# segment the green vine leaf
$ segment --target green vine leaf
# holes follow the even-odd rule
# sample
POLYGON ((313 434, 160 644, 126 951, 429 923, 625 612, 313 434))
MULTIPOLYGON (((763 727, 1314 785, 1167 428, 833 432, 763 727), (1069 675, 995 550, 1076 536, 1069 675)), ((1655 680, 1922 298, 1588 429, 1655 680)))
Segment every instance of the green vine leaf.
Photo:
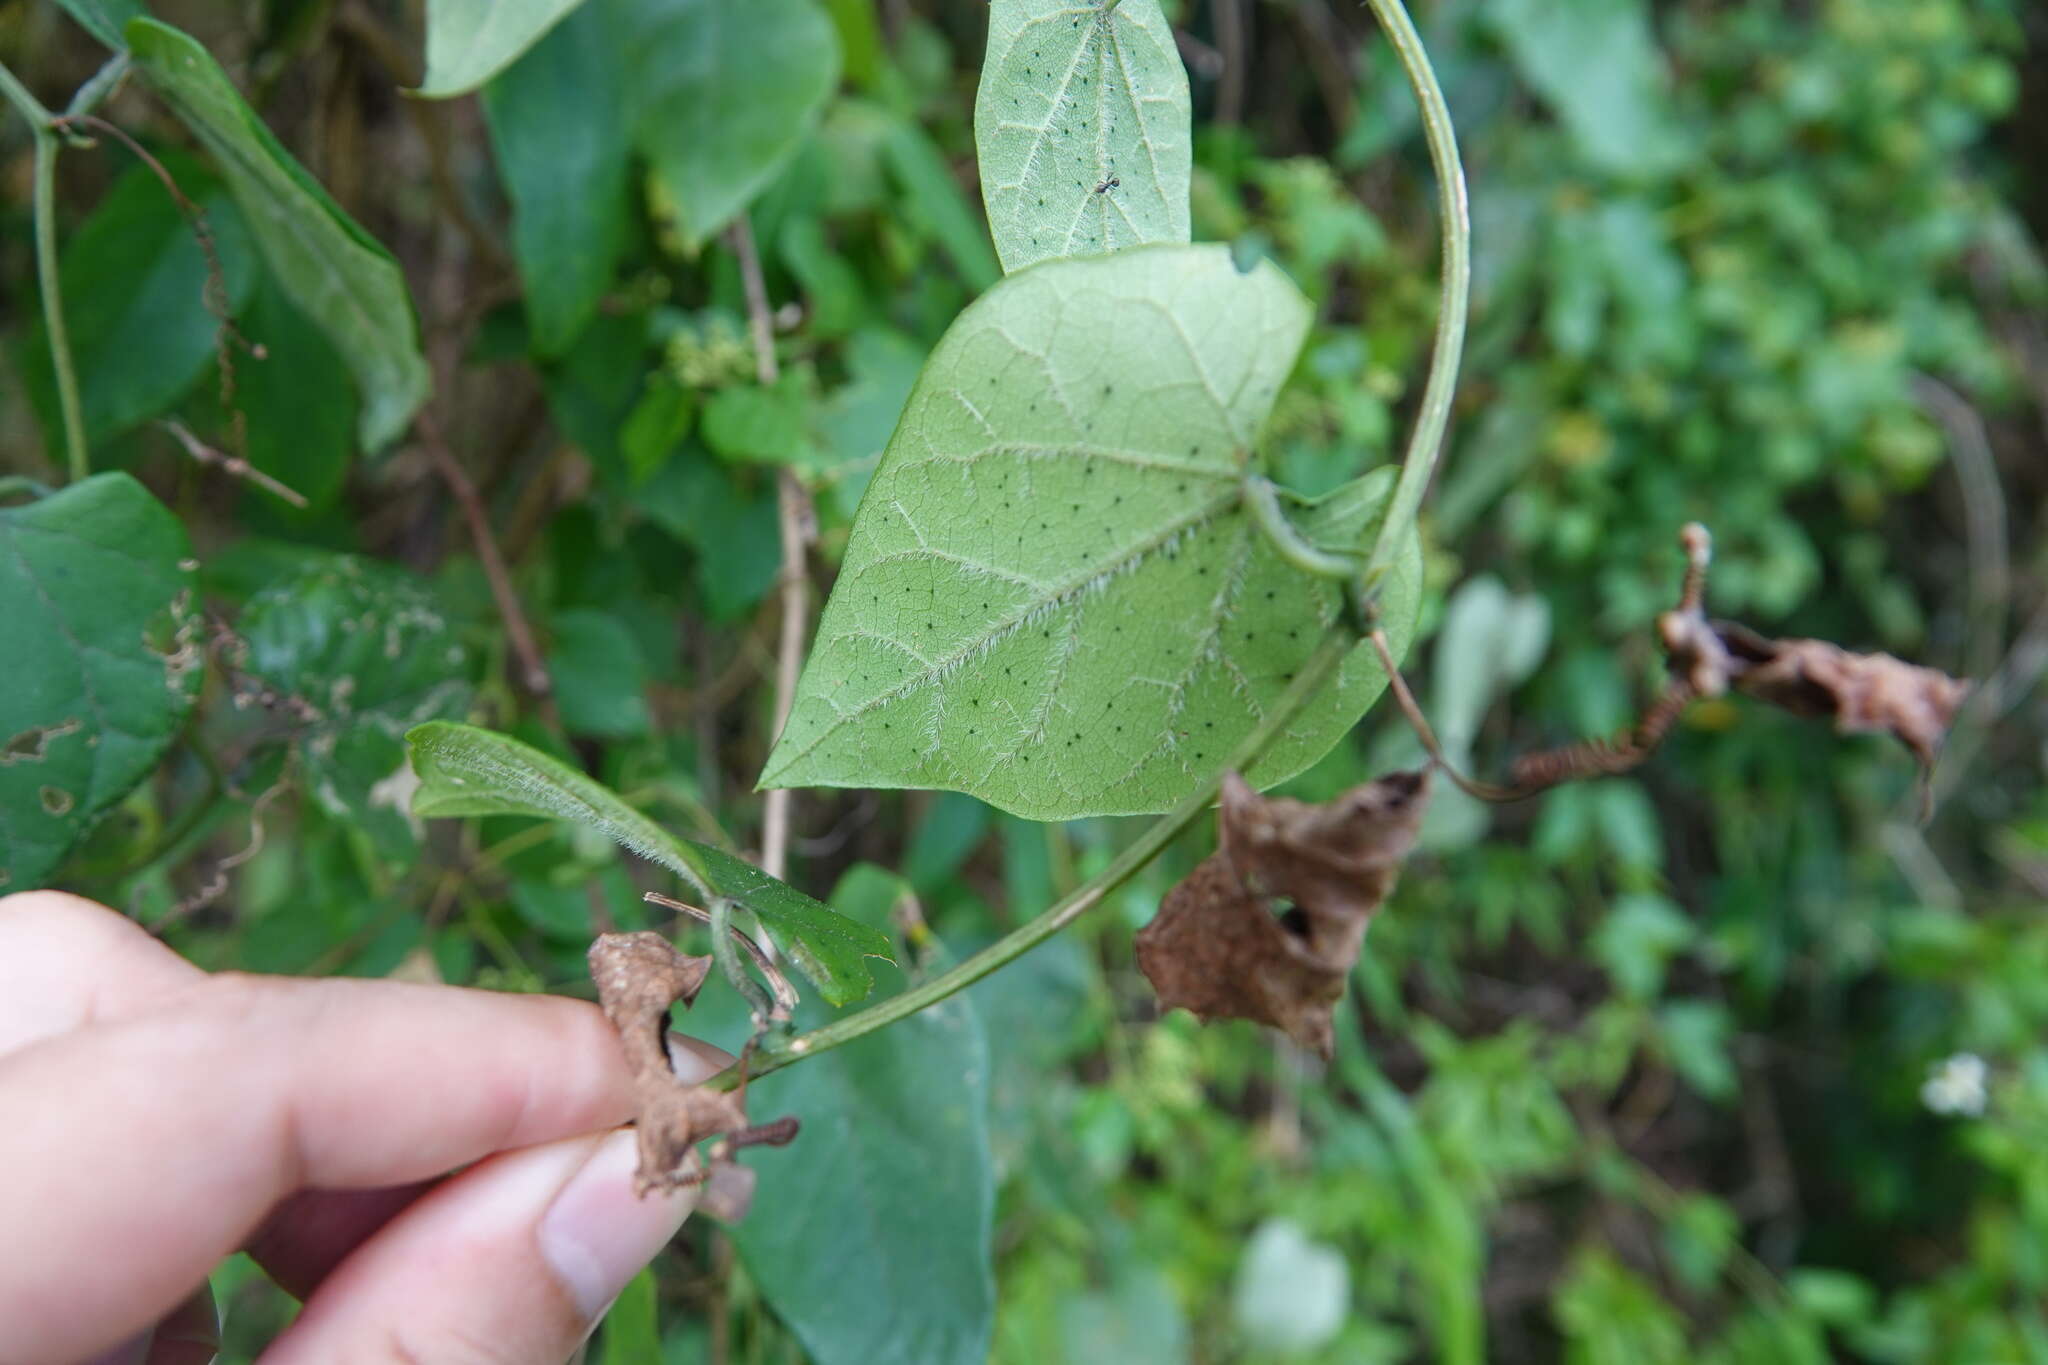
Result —
POLYGON ((624 78, 635 108, 636 140, 670 197, 677 224, 691 242, 703 241, 730 223, 787 163, 839 80, 839 47, 831 18, 812 0, 620 0, 617 19, 624 78))
MULTIPOLYGON (((789 720, 762 777, 762 786, 938 787, 963 791, 1016 814, 1044 820, 1168 811, 1213 772, 1280 696, 1341 611, 1340 585, 1283 559, 1245 506, 1244 479, 1261 468, 1253 443, 1310 325, 1308 302, 1270 263, 1240 272, 1226 248, 1157 246, 1094 259, 1055 262, 1009 277, 957 319, 930 359, 864 499, 789 720)), ((1262 787, 1301 771, 1352 726, 1386 683, 1364 646, 1251 772, 1262 787)), ((1375 532, 1393 481, 1386 469, 1287 511, 1299 534, 1323 549, 1356 548, 1375 532)), ((1397 652, 1405 652, 1419 602, 1420 556, 1412 534, 1384 589, 1383 618, 1397 652)))
POLYGON ((625 848, 676 873, 706 897, 723 896, 745 905, 832 1005, 845 1005, 865 997, 873 983, 865 958, 892 960, 887 936, 845 916, 727 852, 670 834, 599 783, 548 755, 504 735, 462 724, 432 721, 407 732, 414 770, 421 784, 413 800, 413 812, 422 817, 521 815, 570 820, 600 831, 625 848))
POLYGON ((516 60, 583 0, 429 0, 426 17, 426 74, 416 94, 430 98, 449 98, 474 90, 516 60))
POLYGON ((336 204, 281 145, 202 45, 180 30, 148 18, 136 18, 125 29, 136 68, 212 155, 274 275, 292 301, 326 333, 351 368, 361 399, 359 434, 365 448, 380 449, 402 432, 429 391, 429 376, 404 275, 395 259, 336 204))
POLYGON ((436 592, 415 576, 390 565, 352 555, 312 552, 298 571, 280 577, 251 598, 237 620, 239 666, 277 697, 295 722, 292 735, 308 790, 321 807, 364 833, 383 859, 402 867, 418 856, 417 822, 405 803, 410 793, 403 737, 412 726, 464 713, 472 693, 473 655, 453 630, 436 592))
POLYGON ((148 13, 140 0, 58 0, 58 4, 105 46, 118 51, 127 48, 122 32, 127 21, 148 13))
POLYGON ((195 698, 200 674, 199 617, 193 606, 194 567, 183 526, 143 486, 125 473, 103 473, 37 502, 0 509, 0 611, 9 657, 6 686, 0 688, 0 892, 38 887, 86 832, 150 772, 182 726, 195 698))
POLYGON ((535 350, 544 355, 562 355, 594 315, 627 247, 630 222, 630 109, 625 88, 614 78, 621 57, 607 4, 587 5, 557 26, 518 61, 483 88, 481 101, 496 163, 513 205, 512 245, 522 281, 535 350))
MULTIPOLYGON (((988 1360, 996 1300, 990 1248, 996 1181, 988 1124, 990 1063, 985 1031, 970 1000, 959 995, 871 1035, 749 1084, 748 1107, 754 1115, 798 1114, 805 1126, 798 1141, 785 1148, 748 1151, 743 1159, 759 1176, 752 1209, 730 1233, 754 1283, 818 1365, 864 1365, 879 1361, 913 1361, 925 1365, 979 1365, 988 1360)), ((812 1028, 832 1016, 807 1005, 799 1021, 812 1028)))
POLYGON ((1171 26, 1156 0, 1127 0, 1077 4, 1072 0, 995 0, 975 113, 975 129, 984 200, 999 256, 1009 272, 1048 258, 1090 255, 1146 243, 1187 243, 1190 239, 1191 108, 1188 82, 1171 26))

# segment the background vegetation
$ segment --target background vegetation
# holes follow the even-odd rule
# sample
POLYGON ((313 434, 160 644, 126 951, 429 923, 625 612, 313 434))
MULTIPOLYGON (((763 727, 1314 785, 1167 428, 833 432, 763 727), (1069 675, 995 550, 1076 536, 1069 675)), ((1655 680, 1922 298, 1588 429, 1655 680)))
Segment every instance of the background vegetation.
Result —
MULTIPOLYGON (((1398 894, 1372 931, 1328 1070, 1252 1028, 1158 1019, 1128 942, 1208 839, 1193 837, 1091 919, 977 988, 996 1175, 994 1357, 1003 1361, 2048 1360, 2048 698, 2047 269, 2048 23, 2026 0, 1441 0, 1416 12, 1463 136, 1477 222, 1474 333, 1445 471, 1423 522, 1431 589, 1411 673, 1450 749, 1491 772, 1513 753, 1625 725, 1659 665, 1650 622, 1675 592, 1681 522, 1716 528, 1715 607, 1776 633, 1824 636, 1988 679, 1942 765, 1927 826, 1899 752, 1732 702, 1707 706, 1646 770, 1497 810, 1442 797, 1398 894)), ((133 470, 185 523, 220 643, 195 715, 156 774, 94 831, 53 880, 122 905, 208 967, 417 975, 507 989, 584 991, 582 952, 595 928, 644 924, 637 868, 570 828, 503 819, 415 827, 391 778, 407 723, 466 715, 576 759, 683 834, 757 848, 778 618, 778 470, 816 497, 820 589, 919 364, 955 313, 998 276, 975 189, 970 121, 987 13, 981 4, 829 0, 839 81, 749 213, 775 315, 779 378, 760 382, 732 243, 699 235, 605 80, 526 60, 474 99, 419 102, 418 7, 366 0, 153 5, 207 44, 285 147, 404 266, 434 381, 425 422, 380 433, 343 355, 265 271, 234 202, 164 105, 132 81, 99 110, 156 154, 211 225, 204 250, 158 178, 111 137, 62 160, 63 279, 96 467, 133 470), (467 489, 505 560, 549 685, 539 698, 475 552, 467 489), (186 438, 231 450, 239 410, 249 462, 307 505, 194 459, 186 438)), ((1273 424, 1280 477, 1312 493, 1393 457, 1420 385, 1436 303, 1433 188, 1410 93, 1364 11, 1316 0, 1171 3, 1197 100, 1195 234, 1269 252, 1320 306, 1314 335, 1273 424)), ((1090 874, 1130 835, 1113 820, 1037 826, 950 794, 800 793, 791 880, 906 937, 905 961, 961 955, 1090 874)), ((760 1260, 705 1223, 634 1286, 597 1348, 607 1360, 845 1360, 876 1305, 829 1303, 793 1325, 762 1299, 760 1260)), ((31 256, 29 136, 0 123, 0 469, 53 484, 65 465, 31 256)), ((0 10, 0 59, 58 108, 106 52, 54 4, 0 10)), ((873 1239, 944 1214, 945 1192, 909 1149, 866 1168, 873 1239)), ((1381 712, 1289 790, 1325 796, 1415 754, 1398 718, 1381 712)), ((289 1308, 241 1262, 221 1277, 246 1352, 289 1308)), ((902 1283, 886 1317, 904 1332, 947 1305, 902 1283)), ((909 1335, 869 1358, 919 1359, 909 1335)))

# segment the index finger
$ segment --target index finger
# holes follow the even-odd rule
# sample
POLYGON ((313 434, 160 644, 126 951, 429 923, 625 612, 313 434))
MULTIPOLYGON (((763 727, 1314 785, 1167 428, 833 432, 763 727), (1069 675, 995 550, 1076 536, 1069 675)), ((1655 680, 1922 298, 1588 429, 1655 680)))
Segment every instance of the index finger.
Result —
POLYGON ((0 1060, 0 1226, 37 1229, 39 1255, 0 1266, 0 1357, 65 1358, 83 1355, 148 1324, 247 1238, 273 1203, 300 1189, 382 1187, 433 1177, 491 1153, 621 1124, 632 1110, 629 1080, 615 1036, 596 1007, 577 1001, 380 981, 213 977, 121 1020, 48 1039, 0 1060))

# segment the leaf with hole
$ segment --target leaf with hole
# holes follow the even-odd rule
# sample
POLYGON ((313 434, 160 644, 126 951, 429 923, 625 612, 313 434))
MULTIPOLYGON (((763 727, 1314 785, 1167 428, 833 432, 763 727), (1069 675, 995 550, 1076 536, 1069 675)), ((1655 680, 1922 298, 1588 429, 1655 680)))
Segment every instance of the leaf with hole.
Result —
POLYGON ((991 6, 988 46, 975 107, 975 131, 984 199, 1002 266, 1010 272, 1047 258, 1089 255, 1147 243, 1186 243, 1190 240, 1191 110, 1188 81, 1171 26, 1156 0, 1077 4, 1074 0, 998 0, 991 6))
MULTIPOLYGON (((1241 490, 1261 465, 1253 444, 1310 323, 1308 303, 1272 265, 1240 272, 1225 247, 1146 247, 1104 258, 1052 262, 1008 278, 961 315, 932 354, 865 496, 788 723, 770 757, 762 786, 947 787, 1036 820, 1166 811, 1209 778, 1277 701, 1340 613, 1339 585, 1290 565, 1255 524, 1241 490)), ((1354 724, 1386 684, 1368 645, 1360 647, 1251 770, 1255 785, 1272 785, 1314 762, 1354 724)), ((1393 480, 1385 469, 1291 510, 1298 532, 1327 549, 1359 548, 1375 532, 1393 480)), ((1420 554, 1411 536, 1389 575, 1381 610, 1397 655, 1405 651, 1419 606, 1420 554)))
POLYGON ((290 718, 306 788, 322 808, 364 832, 385 860, 407 866, 418 854, 416 819, 407 805, 413 789, 402 736, 416 724, 463 715, 472 693, 472 653, 451 630, 444 610, 433 591, 402 570, 354 555, 320 554, 252 597, 237 621, 239 668, 274 696, 273 707, 290 718))
POLYGON ((429 379, 406 282, 396 260, 339 207, 290 155, 240 95, 214 58, 191 36, 152 19, 137 18, 125 29, 136 68, 211 154, 274 275, 292 301, 325 331, 354 374, 360 398, 359 437, 365 448, 379 449, 401 433, 428 392, 429 379))
POLYGON ((9 657, 6 686, 0 688, 0 892, 39 886, 98 819, 147 775, 180 729, 197 693, 201 662, 190 547, 180 522, 128 474, 106 472, 37 502, 0 509, 0 609, 9 657))
POLYGON ((580 4, 583 0, 429 0, 426 9, 426 74, 415 94, 430 98, 448 98, 474 90, 513 63, 580 4))
POLYGON ((591 778, 515 739, 471 726, 433 721, 408 732, 413 766, 421 782, 412 807, 422 817, 521 815, 570 820, 600 831, 620 845, 675 872, 704 896, 725 896, 747 907, 829 1002, 841 1006, 863 998, 873 985, 866 957, 891 958, 888 937, 845 916, 731 854, 669 833, 591 778))

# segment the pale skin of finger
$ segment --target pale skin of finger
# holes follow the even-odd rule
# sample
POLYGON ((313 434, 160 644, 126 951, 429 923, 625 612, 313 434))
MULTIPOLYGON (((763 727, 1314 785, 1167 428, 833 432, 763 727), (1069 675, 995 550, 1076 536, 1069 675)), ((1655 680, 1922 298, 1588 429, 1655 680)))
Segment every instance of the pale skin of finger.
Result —
POLYGON ((696 1188, 640 1199, 632 1189, 637 1150, 629 1129, 597 1139, 576 1139, 492 1158, 442 1184, 391 1222, 331 1274, 290 1329, 261 1357, 259 1365, 315 1365, 335 1361, 431 1361, 448 1365, 559 1365, 584 1340, 622 1284, 672 1238, 698 1197, 696 1188))
MULTIPOLYGON (((0 898, 0 1058, 42 1038, 130 1017, 203 980, 206 975, 126 917, 90 900, 56 891, 36 891, 0 898)), ((421 1182, 392 1188, 357 1191, 307 1191, 293 1196, 275 1209, 244 1248, 278 1284, 299 1299, 307 1298, 325 1273, 428 1186, 421 1182)), ((154 1365, 167 1349, 160 1344, 149 1356, 154 1365)))
POLYGON ((36 891, 0 898, 0 1058, 38 1040, 100 1022, 111 1022, 148 1008, 167 995, 190 988, 206 976, 132 922, 95 903, 60 892, 36 891))
MULTIPOLYGON (((368 981, 285 981, 220 976, 175 983, 115 950, 104 959, 120 983, 87 987, 70 1032, 45 1033, 0 1061, 0 1227, 35 1229, 35 1255, 0 1260, 0 1363, 85 1358, 143 1329, 175 1306, 287 1196, 304 1189, 366 1189, 429 1179, 491 1153, 615 1126, 631 1113, 630 1087, 615 1037, 595 1007, 575 1001, 368 981), (149 998, 131 1009, 122 984, 149 998)), ((0 921, 15 907, 0 900, 0 921)))

